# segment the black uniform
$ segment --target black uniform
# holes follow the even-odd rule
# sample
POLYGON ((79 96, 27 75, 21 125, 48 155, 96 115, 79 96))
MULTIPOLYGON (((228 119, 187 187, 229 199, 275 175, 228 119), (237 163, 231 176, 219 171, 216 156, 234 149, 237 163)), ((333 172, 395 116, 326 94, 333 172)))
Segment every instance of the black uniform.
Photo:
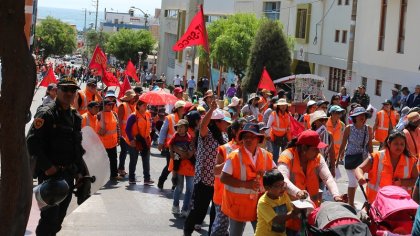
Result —
MULTIPOLYGON (((52 176, 45 176, 45 171, 54 166, 59 170, 54 177, 61 177, 67 182, 71 190, 73 189, 75 176, 78 174, 86 175, 86 169, 82 157, 84 150, 81 145, 82 138, 81 131, 81 117, 76 109, 61 110, 58 100, 45 106, 39 107, 37 112, 34 117, 34 121, 28 134, 27 139, 28 150, 30 155, 36 160, 35 176, 37 176, 40 183, 52 176)), ((61 229, 61 225, 72 197, 72 191, 69 191, 67 198, 58 205, 41 211, 41 217, 36 231, 37 235, 54 235, 61 229)))

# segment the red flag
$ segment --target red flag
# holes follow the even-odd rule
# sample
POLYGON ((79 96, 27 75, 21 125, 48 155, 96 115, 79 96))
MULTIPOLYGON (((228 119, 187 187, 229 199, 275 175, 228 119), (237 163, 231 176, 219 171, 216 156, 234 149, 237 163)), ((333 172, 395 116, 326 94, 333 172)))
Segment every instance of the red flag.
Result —
POLYGON ((57 84, 57 79, 56 79, 52 69, 52 67, 49 67, 48 71, 46 75, 40 83, 39 86, 46 87, 51 83, 53 83, 57 84))
POLYGON ((203 46, 206 52, 209 52, 208 38, 205 23, 202 5, 200 5, 200 11, 195 15, 190 24, 185 34, 173 45, 173 49, 174 51, 178 51, 182 50, 186 47, 192 45, 192 46, 196 45, 200 45, 203 46))
POLYGON ((276 89, 274 84, 272 80, 265 67, 264 66, 263 72, 260 79, 258 86, 258 89, 266 89, 275 93, 276 95, 276 89))
POLYGON ((292 138, 296 138, 299 134, 303 132, 305 129, 301 123, 300 123, 296 120, 295 120, 293 116, 290 116, 290 121, 291 121, 290 123, 292 138))
POLYGON ((118 79, 114 76, 112 72, 105 71, 105 72, 102 77, 102 81, 107 87, 114 86, 120 86, 118 79))
POLYGON ((98 45, 97 45, 94 52, 91 60, 89 66, 90 69, 95 69, 99 72, 105 70, 106 70, 107 64, 107 59, 105 53, 100 49, 98 45))
POLYGON ((125 72, 126 72, 126 75, 128 75, 134 79, 135 81, 140 82, 139 78, 138 78, 136 73, 136 69, 132 62, 131 61, 130 59, 127 64, 125 72))
POLYGON ((120 87, 120 90, 118 95, 118 99, 119 99, 124 96, 124 95, 126 91, 131 89, 131 86, 127 77, 127 76, 124 77, 124 81, 123 83, 120 87))

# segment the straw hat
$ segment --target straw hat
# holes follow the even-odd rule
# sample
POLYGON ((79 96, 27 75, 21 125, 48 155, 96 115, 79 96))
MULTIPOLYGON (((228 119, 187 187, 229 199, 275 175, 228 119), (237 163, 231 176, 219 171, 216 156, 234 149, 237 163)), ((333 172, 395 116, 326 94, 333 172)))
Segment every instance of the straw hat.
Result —
POLYGON ((282 98, 281 99, 280 98, 276 104, 278 106, 285 105, 289 105, 289 104, 286 99, 282 98))

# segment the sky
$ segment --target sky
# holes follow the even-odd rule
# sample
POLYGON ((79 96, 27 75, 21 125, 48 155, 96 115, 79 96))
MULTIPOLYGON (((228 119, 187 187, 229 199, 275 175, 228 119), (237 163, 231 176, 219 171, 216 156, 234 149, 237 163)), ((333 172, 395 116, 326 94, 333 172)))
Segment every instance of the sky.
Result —
MULTIPOLYGON (((98 0, 99 4, 99 11, 104 11, 104 7, 108 11, 123 12, 127 12, 131 6, 142 9, 145 12, 149 14, 154 15, 155 8, 161 8, 161 0, 98 0)), ((58 8, 81 9, 86 8, 92 11, 95 9, 94 4, 96 4, 96 0, 38 0, 38 6, 47 7, 58 8)))

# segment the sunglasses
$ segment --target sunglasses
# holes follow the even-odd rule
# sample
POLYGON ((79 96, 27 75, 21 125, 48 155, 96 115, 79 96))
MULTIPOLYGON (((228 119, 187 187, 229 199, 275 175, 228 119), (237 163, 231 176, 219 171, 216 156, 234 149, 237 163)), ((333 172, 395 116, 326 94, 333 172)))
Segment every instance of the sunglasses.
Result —
POLYGON ((77 90, 77 88, 73 87, 69 87, 65 86, 67 87, 60 87, 60 90, 64 92, 66 92, 75 93, 77 90))

